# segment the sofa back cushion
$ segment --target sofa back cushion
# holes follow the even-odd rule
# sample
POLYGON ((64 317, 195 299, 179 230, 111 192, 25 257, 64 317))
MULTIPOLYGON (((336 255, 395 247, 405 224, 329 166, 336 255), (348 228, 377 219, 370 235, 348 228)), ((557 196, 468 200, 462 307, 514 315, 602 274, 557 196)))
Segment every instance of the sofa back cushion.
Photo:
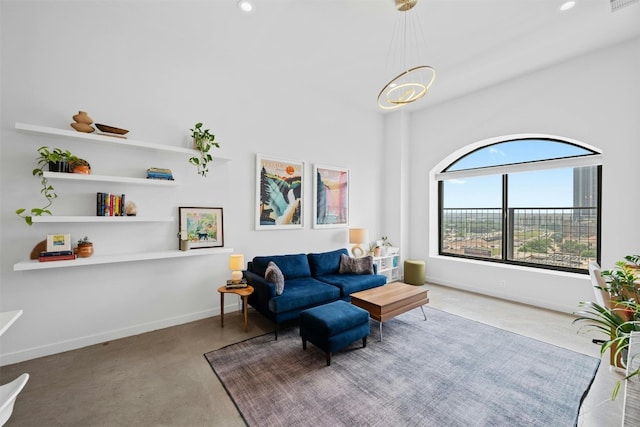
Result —
POLYGON ((252 263, 252 271, 262 277, 264 277, 269 262, 274 262, 281 271, 285 279, 293 279, 307 277, 311 276, 309 265, 306 254, 295 254, 293 255, 259 256, 253 258, 252 263))
POLYGON ((338 273, 340 265, 341 255, 348 255, 347 249, 343 248, 342 249, 320 253, 312 253, 308 254, 308 259, 312 276, 316 277, 325 275, 338 273))
POLYGON ((359 274, 374 275, 374 267, 373 258, 369 256, 358 258, 351 258, 346 255, 341 255, 341 260, 339 269, 339 273, 342 274, 348 273, 353 274, 359 274))

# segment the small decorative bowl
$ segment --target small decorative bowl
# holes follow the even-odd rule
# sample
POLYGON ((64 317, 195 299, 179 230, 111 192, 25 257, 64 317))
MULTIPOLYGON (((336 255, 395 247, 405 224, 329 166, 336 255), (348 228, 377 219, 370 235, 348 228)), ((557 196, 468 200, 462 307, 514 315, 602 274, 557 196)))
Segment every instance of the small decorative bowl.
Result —
POLYGON ((128 130, 115 127, 107 125, 95 123, 95 125, 100 131, 105 132, 112 133, 120 135, 124 135, 128 133, 129 132, 128 130))

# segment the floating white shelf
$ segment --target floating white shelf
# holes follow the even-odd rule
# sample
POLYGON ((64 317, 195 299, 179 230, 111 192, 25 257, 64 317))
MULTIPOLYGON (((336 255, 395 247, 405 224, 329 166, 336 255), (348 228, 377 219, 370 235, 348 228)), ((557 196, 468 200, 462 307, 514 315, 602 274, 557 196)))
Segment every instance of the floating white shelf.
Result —
POLYGON ((171 216, 169 217, 156 217, 134 216, 32 216, 32 223, 107 223, 146 222, 173 222, 175 218, 171 216))
POLYGON ((13 266, 13 271, 37 270, 70 267, 78 267, 91 265, 117 263, 140 261, 173 258, 180 258, 194 256, 216 255, 234 252, 232 248, 203 248, 186 251, 172 250, 142 253, 103 255, 96 255, 86 258, 78 258, 75 260, 41 262, 37 260, 30 260, 17 263, 13 266))
MULTIPOLYGON (((175 146, 169 146, 160 144, 115 137, 91 133, 87 133, 35 125, 22 123, 15 123, 16 130, 23 133, 65 138, 71 138, 86 141, 100 143, 108 143, 118 145, 152 150, 183 153, 193 156, 199 153, 197 150, 175 146)), ((214 162, 227 162, 232 159, 214 156, 214 162)))
POLYGON ((87 182, 92 181, 106 182, 125 183, 140 185, 156 186, 173 187, 177 187, 178 185, 177 181, 173 180, 152 179, 128 177, 111 176, 88 174, 66 173, 44 171, 42 175, 48 179, 61 180, 68 180, 81 182, 83 181, 87 182))

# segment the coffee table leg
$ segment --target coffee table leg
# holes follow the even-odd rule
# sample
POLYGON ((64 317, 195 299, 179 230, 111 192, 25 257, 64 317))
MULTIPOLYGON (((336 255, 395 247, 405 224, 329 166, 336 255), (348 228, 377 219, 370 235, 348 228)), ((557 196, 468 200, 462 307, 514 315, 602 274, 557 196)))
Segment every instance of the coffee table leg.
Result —
POLYGON ((221 321, 221 327, 224 327, 224 293, 222 292, 220 293, 220 297, 221 305, 220 303, 221 321))
POLYGON ((424 317, 425 322, 427 319, 426 315, 424 311, 423 306, 420 306, 422 313, 424 317))
POLYGON ((381 320, 379 323, 379 328, 380 342, 382 342, 382 326, 383 324, 381 320))

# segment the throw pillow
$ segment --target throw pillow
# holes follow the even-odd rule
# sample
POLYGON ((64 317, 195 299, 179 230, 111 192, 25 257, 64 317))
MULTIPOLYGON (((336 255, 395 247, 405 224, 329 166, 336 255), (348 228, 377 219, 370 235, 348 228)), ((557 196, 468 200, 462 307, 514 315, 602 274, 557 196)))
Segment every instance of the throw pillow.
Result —
POLYGON ((342 254, 341 257, 339 271, 340 274, 348 273, 359 274, 374 274, 373 262, 373 258, 370 256, 359 258, 352 258, 346 255, 342 254))
POLYGON ((283 274, 277 265, 272 261, 270 261, 267 266, 267 268, 265 271, 265 280, 275 283, 276 287, 276 295, 281 295, 284 290, 284 278, 283 274))

